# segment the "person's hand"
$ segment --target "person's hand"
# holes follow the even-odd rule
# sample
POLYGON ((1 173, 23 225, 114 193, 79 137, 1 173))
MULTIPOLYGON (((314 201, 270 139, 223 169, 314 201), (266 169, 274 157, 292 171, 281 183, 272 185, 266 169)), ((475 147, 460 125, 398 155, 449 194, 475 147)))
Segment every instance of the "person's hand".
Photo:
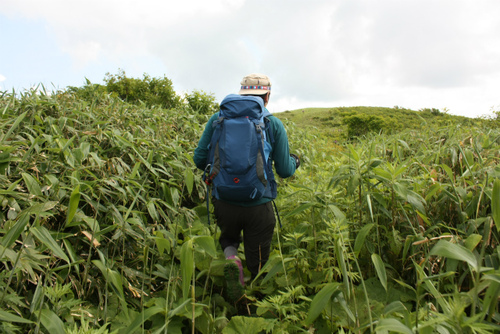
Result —
POLYGON ((296 163, 296 167, 297 169, 300 165, 300 160, 298 156, 294 154, 290 154, 290 156, 294 158, 296 163))

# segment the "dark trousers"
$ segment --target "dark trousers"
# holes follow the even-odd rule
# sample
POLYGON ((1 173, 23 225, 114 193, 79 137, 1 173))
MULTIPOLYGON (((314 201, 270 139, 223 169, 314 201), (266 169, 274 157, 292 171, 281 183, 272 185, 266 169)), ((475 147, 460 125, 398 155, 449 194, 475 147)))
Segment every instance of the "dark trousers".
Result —
POLYGON ((276 220, 272 203, 270 202, 261 205, 250 207, 245 207, 237 206, 218 200, 213 200, 214 212, 217 223, 221 230, 219 241, 223 251, 226 247, 232 246, 238 249, 240 243, 243 242, 247 268, 251 273, 253 279, 267 261, 269 257, 270 249, 276 220))

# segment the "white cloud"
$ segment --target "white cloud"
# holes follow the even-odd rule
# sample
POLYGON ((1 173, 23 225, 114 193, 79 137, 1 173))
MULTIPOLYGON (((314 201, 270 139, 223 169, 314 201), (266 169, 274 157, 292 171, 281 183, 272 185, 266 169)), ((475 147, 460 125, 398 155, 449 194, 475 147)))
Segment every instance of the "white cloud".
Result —
POLYGON ((370 105, 449 108, 463 114, 476 107, 483 110, 485 105, 499 105, 497 78, 500 73, 500 5, 497 0, 485 0, 480 2, 416 0, 401 1, 343 0, 338 1, 320 0, 306 2, 297 0, 253 1, 237 0, 196 0, 174 1, 147 0, 139 2, 130 0, 57 0, 42 2, 35 0, 4 0, 0 12, 11 17, 20 16, 43 20, 56 39, 61 51, 71 56, 75 67, 90 70, 98 64, 112 64, 111 73, 119 68, 153 69, 153 76, 167 76, 178 90, 202 89, 215 94, 219 100, 226 94, 236 92, 241 77, 252 72, 267 73, 273 81, 273 103, 291 109, 309 106, 370 105))
POLYGON ((0 82, 2 82, 6 80, 6 77, 1 74, 0 75, 0 82))

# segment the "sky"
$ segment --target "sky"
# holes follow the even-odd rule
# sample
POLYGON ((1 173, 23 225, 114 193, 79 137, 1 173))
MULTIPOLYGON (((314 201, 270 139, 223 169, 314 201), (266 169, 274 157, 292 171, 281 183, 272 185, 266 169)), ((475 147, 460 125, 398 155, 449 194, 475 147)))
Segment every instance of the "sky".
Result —
POLYGON ((330 108, 356 106, 399 107, 413 109, 436 108, 451 114, 472 117, 489 116, 500 109, 500 1, 495 0, 184 0, 0 0, 0 90, 19 92, 41 84, 49 91, 61 90, 69 86, 82 87, 87 79, 94 83, 103 83, 107 73, 114 74, 124 71, 127 77, 142 78, 146 74, 151 77, 166 77, 172 81, 175 90, 181 95, 197 90, 213 94, 219 103, 225 95, 238 92, 241 79, 249 73, 264 73, 271 78, 272 91, 268 109, 273 112, 314 107, 330 108))

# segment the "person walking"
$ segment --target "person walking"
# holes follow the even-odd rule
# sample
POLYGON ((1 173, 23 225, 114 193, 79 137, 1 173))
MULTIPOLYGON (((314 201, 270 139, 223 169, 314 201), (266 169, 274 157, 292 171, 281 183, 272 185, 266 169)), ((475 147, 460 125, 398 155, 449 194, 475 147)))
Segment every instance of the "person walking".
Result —
MULTIPOLYGON (((257 98, 246 98, 260 103, 265 117, 264 127, 267 134, 266 140, 270 145, 270 174, 266 177, 267 183, 266 190, 260 198, 239 198, 239 193, 231 193, 222 199, 217 192, 211 199, 214 209, 215 220, 221 231, 219 241, 228 262, 224 269, 229 294, 236 300, 243 295, 244 277, 243 265, 238 253, 239 244, 243 242, 246 265, 253 279, 268 260, 276 221, 272 200, 277 196, 277 185, 272 170, 273 162, 276 173, 283 178, 287 178, 293 175, 300 164, 298 156, 289 152, 289 144, 287 134, 282 122, 277 118, 269 113, 266 107, 269 103, 271 92, 271 82, 267 75, 254 73, 244 77, 241 82, 239 96, 252 96, 257 98)), ((209 165, 211 144, 217 123, 226 117, 221 117, 223 104, 226 99, 230 102, 238 99, 238 95, 234 94, 225 98, 221 104, 221 110, 213 115, 209 120, 194 152, 193 160, 198 168, 205 171, 209 165)), ((239 150, 243 150, 246 145, 239 143, 229 143, 239 150)), ((235 114, 239 112, 236 106, 235 114)))

